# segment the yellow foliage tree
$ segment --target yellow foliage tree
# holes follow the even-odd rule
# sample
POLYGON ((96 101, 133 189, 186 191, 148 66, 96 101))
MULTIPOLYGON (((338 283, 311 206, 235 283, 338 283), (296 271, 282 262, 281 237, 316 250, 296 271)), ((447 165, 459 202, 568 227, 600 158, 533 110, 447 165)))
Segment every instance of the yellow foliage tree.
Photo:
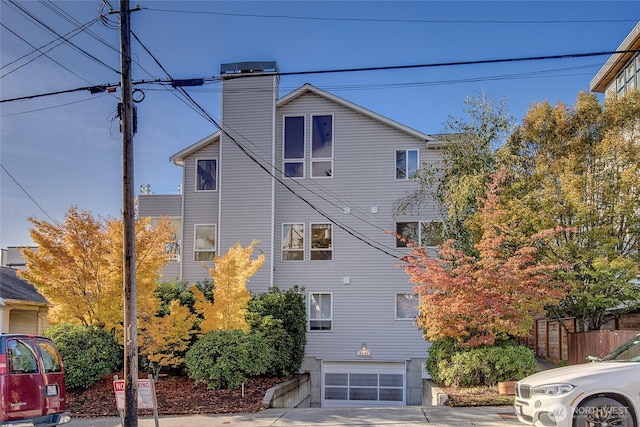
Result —
POLYGON ((247 305, 250 298, 250 294, 246 286, 249 280, 258 270, 262 265, 265 259, 264 255, 260 254, 257 258, 252 260, 251 256, 258 241, 254 240, 250 245, 244 248, 238 243, 229 249, 228 253, 215 258, 215 267, 208 270, 214 282, 214 300, 213 304, 206 300, 203 293, 193 286, 192 289, 196 297, 195 309, 204 317, 200 327, 202 333, 218 330, 248 330, 249 326, 246 320, 247 305))
MULTIPOLYGON (((117 220, 98 221, 87 211, 80 212, 73 206, 65 215, 64 224, 54 224, 29 218, 34 227, 29 232, 38 250, 23 250, 23 256, 27 263, 27 270, 17 272, 21 278, 33 284, 37 289, 53 306, 50 315, 52 323, 65 322, 102 327, 108 330, 122 331, 124 301, 122 276, 123 238, 122 222, 117 220)), ((170 241, 171 233, 168 220, 161 220, 152 230, 149 219, 137 219, 135 228, 136 250, 136 280, 139 315, 143 327, 143 319, 151 319, 155 314, 159 304, 154 295, 159 270, 169 259, 163 248, 166 241, 170 241)))
POLYGON ((140 353, 148 358, 150 363, 152 372, 156 378, 163 367, 178 367, 184 362, 184 354, 188 348, 191 337, 194 330, 194 324, 196 319, 196 315, 191 313, 189 308, 180 304, 179 300, 173 300, 170 305, 170 310, 168 314, 162 317, 155 317, 153 322, 148 324, 148 328, 145 332, 140 353))

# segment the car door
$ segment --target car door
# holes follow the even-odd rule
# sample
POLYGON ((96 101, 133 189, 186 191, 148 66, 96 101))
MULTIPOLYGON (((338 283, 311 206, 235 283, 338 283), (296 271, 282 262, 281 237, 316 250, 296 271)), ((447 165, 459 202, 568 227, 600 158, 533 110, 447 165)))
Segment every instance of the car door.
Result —
POLYGON ((37 417, 42 415, 43 399, 42 389, 43 385, 37 356, 31 339, 23 338, 13 338, 7 340, 6 346, 7 350, 8 380, 6 394, 6 420, 12 420, 37 417))
POLYGON ((43 415, 45 415, 64 411, 66 406, 65 404, 66 392, 65 388, 63 366, 61 358, 56 348, 52 342, 48 340, 40 338, 35 339, 36 348, 39 354, 42 364, 42 372, 44 392, 44 400, 43 415))

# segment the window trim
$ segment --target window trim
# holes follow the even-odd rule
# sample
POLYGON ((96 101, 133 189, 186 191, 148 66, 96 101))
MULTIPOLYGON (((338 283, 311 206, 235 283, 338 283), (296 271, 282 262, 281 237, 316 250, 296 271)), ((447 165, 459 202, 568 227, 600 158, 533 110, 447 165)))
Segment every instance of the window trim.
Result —
POLYGON ((315 333, 325 333, 333 331, 333 315, 334 311, 333 306, 334 303, 333 292, 309 292, 308 295, 309 300, 308 309, 308 318, 307 331, 315 333), (322 296, 323 295, 328 295, 330 298, 330 314, 329 318, 313 318, 313 320, 311 316, 312 308, 312 295, 322 296), (312 321, 329 322, 329 329, 312 329, 311 324, 312 321))
POLYGON ((194 192, 218 192, 218 157, 203 157, 201 158, 195 158, 195 187, 194 192), (199 178, 198 165, 200 161, 215 161, 215 169, 214 184, 215 188, 210 190, 204 189, 199 189, 199 178))
POLYGON ((403 295, 403 296, 410 295, 415 295, 418 300, 418 305, 415 307, 419 307, 419 303, 420 301, 418 293, 411 291, 407 291, 403 292, 395 292, 394 296, 395 298, 394 302, 395 308, 395 315, 394 319, 398 321, 414 321, 419 314, 419 310, 420 309, 416 308, 417 314, 413 317, 399 317, 398 308, 398 296, 403 295))
POLYGON ((309 261, 333 261, 334 243, 334 228, 333 223, 329 222, 309 222, 309 231, 310 235, 309 240, 309 261), (330 239, 331 243, 329 248, 323 248, 313 249, 313 225, 330 225, 331 234, 330 239), (330 252, 332 258, 328 259, 313 259, 312 254, 314 252, 322 252, 320 251, 330 252))
POLYGON ((200 226, 214 226, 215 241, 213 250, 214 254, 214 260, 218 253, 217 249, 218 241, 218 229, 217 224, 211 224, 205 223, 203 224, 194 224, 193 233, 193 262, 213 262, 213 260, 209 260, 203 261, 196 259, 196 253, 203 252, 211 252, 210 248, 207 250, 199 249, 201 250, 196 249, 197 233, 197 228, 200 226))
POLYGON ((394 152, 394 157, 395 171, 394 175, 396 181, 408 181, 412 179, 420 168, 420 150, 417 148, 411 148, 407 149, 396 149, 394 152), (405 178, 398 178, 397 157, 399 152, 404 152, 405 158, 405 178), (416 151, 416 169, 413 175, 409 176, 409 169, 408 165, 409 159, 409 151, 416 151))
POLYGON ((282 177, 289 179, 302 179, 306 178, 307 137, 306 115, 291 114, 289 115, 283 115, 282 122, 282 177), (286 124, 287 118, 302 118, 303 122, 303 133, 302 137, 303 153, 302 158, 287 158, 285 153, 286 147, 286 124), (288 176, 286 173, 286 165, 289 163, 302 163, 302 176, 288 176))
POLYGON ((283 222, 281 225, 281 260, 284 262, 296 262, 305 261, 306 255, 306 231, 304 222, 283 222), (287 225, 291 226, 296 225, 302 225, 302 249, 285 249, 284 244, 285 237, 284 234, 285 226, 287 225), (302 252, 302 260, 294 259, 285 259, 284 255, 286 251, 287 252, 302 252))
POLYGON ((311 131, 309 144, 310 148, 309 158, 310 162, 310 179, 330 179, 334 177, 335 140, 335 118, 333 113, 328 113, 326 114, 312 114, 310 119, 311 123, 311 131), (325 116, 331 117, 331 157, 314 157, 313 152, 313 143, 314 127, 315 123, 314 118, 325 116), (325 162, 329 162, 331 166, 331 175, 321 175, 315 176, 313 173, 313 166, 317 163, 323 163, 325 162))

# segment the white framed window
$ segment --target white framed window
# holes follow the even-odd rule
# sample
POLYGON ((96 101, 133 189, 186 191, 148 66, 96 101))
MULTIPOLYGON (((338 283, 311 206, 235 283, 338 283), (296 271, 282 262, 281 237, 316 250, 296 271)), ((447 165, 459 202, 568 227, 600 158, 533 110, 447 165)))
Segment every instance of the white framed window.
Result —
MULTIPOLYGON (((172 231, 171 240, 165 242, 164 248, 166 253, 170 254, 170 262, 180 262, 182 241, 181 242, 182 232, 182 219, 179 217, 168 217, 170 228, 172 231)), ((151 217, 151 226, 154 230, 160 218, 156 217, 151 217)))
POLYGON ((419 307, 419 295, 413 292, 405 293, 401 293, 399 292, 395 294, 395 320, 409 320, 413 321, 418 316, 419 312, 418 305, 419 307))
POLYGON ((403 237, 402 238, 396 237, 396 247, 398 248, 407 247, 409 242, 419 242, 420 245, 426 247, 433 247, 441 245, 444 241, 444 236, 443 223, 440 221, 411 221, 407 222, 396 222, 396 234, 403 237))
POLYGON ((217 191, 217 159, 196 159, 196 176, 195 191, 217 191))
POLYGON ((194 227, 194 261, 198 262, 205 261, 213 261, 216 255, 216 248, 217 226, 214 224, 196 224, 194 227))
POLYGON ((333 228, 331 223, 318 223, 314 224, 310 224, 311 236, 310 258, 312 261, 317 260, 332 260, 332 250, 333 228))
POLYGON ((304 178, 305 174, 305 116, 284 116, 283 147, 283 173, 285 177, 294 178, 304 178))
POLYGON ((333 115, 315 115, 311 117, 312 126, 311 147, 311 178, 329 178, 333 176, 333 159, 334 155, 333 142, 333 115))
POLYGON ((625 89, 625 77, 624 70, 617 76, 616 83, 617 91, 618 95, 620 95, 624 93, 625 89))
POLYGON ((282 261, 304 261, 304 238, 305 232, 303 223, 282 223, 282 261))
POLYGON ((309 293, 309 331, 332 331, 332 304, 333 302, 332 293, 309 293))
POLYGON ((407 150, 396 150, 396 154, 395 158, 396 164, 396 180, 411 180, 417 172, 419 165, 419 151, 416 149, 409 149, 407 150))

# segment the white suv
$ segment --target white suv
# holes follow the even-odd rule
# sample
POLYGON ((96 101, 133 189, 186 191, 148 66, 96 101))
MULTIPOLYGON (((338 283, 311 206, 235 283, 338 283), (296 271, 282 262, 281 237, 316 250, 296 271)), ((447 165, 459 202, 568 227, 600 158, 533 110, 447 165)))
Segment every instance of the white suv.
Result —
POLYGON ((640 414, 640 333, 601 360, 592 363, 569 366, 536 373, 518 382, 516 388, 515 410, 520 422, 539 427, 619 427, 638 427, 640 414))

